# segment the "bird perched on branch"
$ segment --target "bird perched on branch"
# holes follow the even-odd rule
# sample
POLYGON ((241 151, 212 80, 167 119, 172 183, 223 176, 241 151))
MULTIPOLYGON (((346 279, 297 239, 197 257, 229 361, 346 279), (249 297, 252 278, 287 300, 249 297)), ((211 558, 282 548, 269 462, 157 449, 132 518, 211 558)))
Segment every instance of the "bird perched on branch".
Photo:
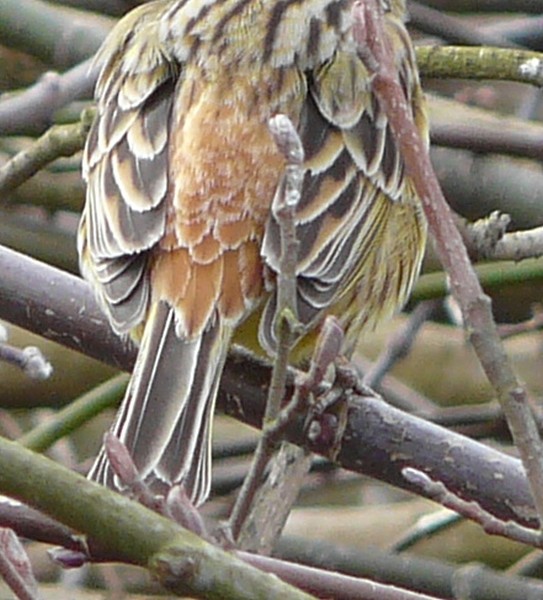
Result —
MULTIPOLYGON (((235 340, 273 356, 275 345, 274 321, 280 233, 270 206, 284 176, 285 161, 269 134, 268 120, 278 113, 286 114, 298 131, 305 153, 303 188, 296 212, 296 231, 300 246, 296 266, 297 311, 306 341, 329 313, 337 316, 346 332, 347 356, 361 331, 390 316, 405 301, 419 271, 426 240, 426 221, 383 110, 371 90, 371 77, 358 54, 352 31, 353 0, 154 0, 135 9, 116 25, 95 59, 101 69, 96 89, 97 113, 86 144, 83 167, 88 192, 78 235, 81 270, 94 288, 115 332, 131 335, 141 344, 133 375, 111 431, 126 445, 143 479, 152 486, 182 483, 196 506, 209 496, 211 418, 228 347, 235 340)), ((421 133, 427 137, 427 121, 412 45, 403 23, 403 0, 382 1, 385 28, 405 95, 421 133)), ((103 449, 90 472, 90 478, 114 488, 120 486, 103 449)))

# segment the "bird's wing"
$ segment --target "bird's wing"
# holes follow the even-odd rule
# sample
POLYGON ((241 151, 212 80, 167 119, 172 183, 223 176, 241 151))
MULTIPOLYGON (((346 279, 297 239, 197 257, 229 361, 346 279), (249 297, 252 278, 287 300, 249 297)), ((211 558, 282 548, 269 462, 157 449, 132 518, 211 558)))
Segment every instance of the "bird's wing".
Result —
POLYGON ((123 29, 116 28, 95 59, 101 69, 96 90, 97 114, 88 137, 83 159, 83 175, 87 182, 87 203, 80 223, 79 244, 81 271, 92 282, 115 330, 120 333, 128 332, 141 322, 148 308, 149 284, 146 274, 149 250, 162 237, 165 228, 166 210, 165 203, 168 187, 168 124, 177 67, 164 56, 160 36, 160 13, 144 5, 125 18, 123 29))
MULTIPOLYGON (((337 51, 330 60, 307 74, 309 92, 302 111, 298 128, 305 153, 305 175, 296 220, 299 249, 297 261, 297 300, 298 320, 310 330, 330 306, 338 305, 344 311, 350 291, 358 295, 360 325, 372 323, 394 311, 405 299, 419 268, 425 237, 424 220, 405 175, 403 162, 386 116, 371 90, 370 75, 355 51, 337 51), (354 292, 353 286, 362 286, 366 290, 354 292)), ((423 106, 411 43, 402 23, 389 16, 387 32, 394 45, 397 66, 408 104, 413 107, 414 117, 423 131, 427 119, 418 105, 423 106)), ((268 223, 262 252, 272 271, 278 272, 280 265, 280 226, 272 215, 268 223)), ((261 344, 269 350, 275 348, 274 319, 277 299, 273 295, 265 308, 259 334, 261 344)))
MULTIPOLYGON (((96 91, 97 115, 90 132, 84 155, 83 170, 87 185, 87 202, 80 226, 79 247, 82 272, 93 284, 115 330, 123 334, 146 322, 132 378, 111 431, 127 448, 142 478, 159 492, 166 485, 181 481, 194 503, 201 503, 209 494, 211 417, 231 330, 215 323, 189 341, 176 330, 174 310, 167 302, 151 301, 151 259, 156 262, 158 246, 165 236, 170 187, 169 153, 172 145, 172 113, 176 87, 182 76, 178 62, 165 55, 168 45, 165 13, 173 3, 159 0, 142 6, 125 17, 117 26, 96 57, 101 69, 96 91)), ((103 447, 89 473, 90 478, 112 488, 122 487, 103 447)), ((183 272, 175 272, 168 282, 184 289, 183 272)))

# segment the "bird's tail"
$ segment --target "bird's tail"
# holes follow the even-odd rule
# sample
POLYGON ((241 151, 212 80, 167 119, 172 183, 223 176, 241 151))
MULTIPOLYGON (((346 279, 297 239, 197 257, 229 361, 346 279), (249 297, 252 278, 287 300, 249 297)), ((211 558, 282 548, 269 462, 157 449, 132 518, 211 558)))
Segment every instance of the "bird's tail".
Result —
MULTIPOLYGON (((201 504, 209 494, 211 475, 211 427, 215 401, 231 335, 231 329, 217 320, 197 339, 184 341, 176 334, 174 311, 161 301, 151 308, 132 377, 111 431, 127 448, 143 480, 158 491, 171 484, 182 483, 188 495, 195 505, 201 504)), ((121 488, 103 448, 87 477, 115 489, 121 488)))

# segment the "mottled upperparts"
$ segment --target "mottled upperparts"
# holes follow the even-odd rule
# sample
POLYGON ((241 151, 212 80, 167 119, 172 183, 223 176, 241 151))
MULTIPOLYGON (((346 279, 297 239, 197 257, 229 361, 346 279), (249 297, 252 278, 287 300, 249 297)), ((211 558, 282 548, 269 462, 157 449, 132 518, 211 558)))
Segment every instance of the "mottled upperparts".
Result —
POLYGON ((204 61, 207 68, 212 68, 214 63, 222 69, 229 63, 267 63, 275 68, 294 64, 303 70, 307 70, 329 59, 340 46, 352 46, 350 32, 352 19, 351 15, 353 0, 177 0, 157 0, 141 6, 124 17, 111 33, 94 61, 103 66, 96 97, 103 96, 102 82, 107 81, 108 66, 116 62, 122 52, 123 69, 133 74, 148 72, 165 63, 172 65, 184 63, 193 59, 204 61))
MULTIPOLYGON (((176 58, 182 62, 189 59, 200 45, 210 45, 223 66, 225 59, 236 62, 241 60, 265 62, 275 67, 286 66, 296 63, 302 70, 309 69, 329 58, 338 47, 338 38, 342 38, 350 31, 352 0, 275 0, 181 0, 174 3, 166 15, 166 21, 163 25, 167 45, 171 47, 176 58), (212 7, 213 19, 208 18, 212 7)), ((208 48, 204 54, 211 53, 208 48)))

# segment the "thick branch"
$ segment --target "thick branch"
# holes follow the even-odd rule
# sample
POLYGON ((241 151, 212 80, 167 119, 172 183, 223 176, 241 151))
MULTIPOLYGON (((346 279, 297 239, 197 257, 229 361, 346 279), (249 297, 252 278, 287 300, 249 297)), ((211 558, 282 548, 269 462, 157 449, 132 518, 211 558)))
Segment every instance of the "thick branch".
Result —
MULTIPOLYGON (((450 489, 466 500, 475 500, 488 512, 504 520, 511 519, 531 527, 537 527, 537 521, 527 482, 518 460, 457 434, 392 408, 381 401, 370 398, 355 397, 337 462, 347 468, 411 491, 420 492, 402 476, 402 468, 410 466, 439 477, 450 489)), ((106 318, 100 311, 87 284, 80 279, 6 249, 0 247, 0 317, 79 351, 126 370, 131 369, 135 355, 134 347, 121 340, 111 332, 106 318)), ((256 426, 261 426, 270 374, 269 366, 235 349, 229 357, 221 385, 220 404, 230 415, 256 426)), ((288 432, 288 440, 301 445, 308 443, 301 423, 297 422, 288 432)), ((291 371, 287 393, 291 395, 295 372, 291 371)))
POLYGON ((76 64, 92 55, 98 48, 114 21, 88 12, 57 6, 41 0, 3 0, 0 4, 0 43, 29 53, 52 65, 56 68, 65 68, 76 64))
POLYGON ((409 14, 411 24, 418 29, 433 36, 438 36, 449 42, 454 43, 479 46, 481 45, 498 46, 515 46, 515 44, 506 38, 496 33, 490 33, 479 27, 474 26, 453 16, 446 14, 417 2, 411 2, 409 6, 409 14))
POLYGON ((287 585, 275 577, 271 577, 251 567, 231 554, 227 553, 136 502, 91 482, 44 457, 35 454, 14 443, 0 438, 0 491, 18 499, 88 536, 91 552, 96 551, 102 556, 147 567, 164 586, 179 594, 210 598, 243 598, 249 589, 255 598, 296 598, 308 600, 310 596, 287 585))

